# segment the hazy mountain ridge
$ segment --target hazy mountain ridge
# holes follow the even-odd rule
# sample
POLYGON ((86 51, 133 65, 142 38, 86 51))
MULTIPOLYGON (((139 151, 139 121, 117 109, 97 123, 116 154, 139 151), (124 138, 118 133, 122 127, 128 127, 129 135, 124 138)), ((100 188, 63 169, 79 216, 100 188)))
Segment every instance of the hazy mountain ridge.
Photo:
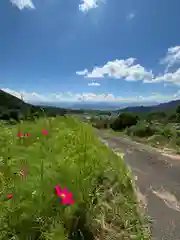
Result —
POLYGON ((141 113, 147 113, 155 111, 175 111, 176 109, 180 104, 180 100, 175 100, 165 103, 161 103, 156 105, 150 106, 143 106, 127 107, 118 111, 122 112, 126 112, 141 113))
POLYGON ((154 102, 150 103, 138 103, 140 104, 134 103, 128 103, 110 102, 58 102, 50 103, 46 102, 48 103, 36 103, 40 106, 51 106, 56 107, 67 108, 76 110, 80 109, 85 110, 107 110, 112 111, 122 109, 128 107, 135 107, 143 105, 146 106, 156 105, 157 103, 154 102))
POLYGON ((107 102, 61 102, 47 103, 49 102, 43 103, 37 103, 29 104, 31 103, 26 103, 22 100, 12 95, 1 90, 0 91, 0 112, 11 109, 12 110, 27 111, 28 109, 33 108, 36 110, 40 110, 40 108, 46 109, 49 112, 57 114, 62 112, 66 112, 66 110, 67 110, 73 113, 73 112, 82 113, 86 110, 92 110, 96 111, 100 110, 116 112, 125 112, 144 113, 148 113, 154 111, 163 111, 170 110, 174 111, 180 103, 180 100, 169 101, 169 102, 157 104, 156 102, 146 103, 129 103, 107 102))

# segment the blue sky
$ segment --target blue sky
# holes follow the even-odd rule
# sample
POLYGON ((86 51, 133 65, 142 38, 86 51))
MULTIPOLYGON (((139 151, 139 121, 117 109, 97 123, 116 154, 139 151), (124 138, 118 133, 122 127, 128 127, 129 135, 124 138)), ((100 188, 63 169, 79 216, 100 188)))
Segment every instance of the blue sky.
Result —
POLYGON ((75 100, 130 102, 153 101, 162 102, 180 98, 180 32, 178 28, 180 21, 180 0, 155 0, 148 1, 140 0, 24 0, 1 0, 0 7, 0 34, 1 38, 0 45, 0 88, 17 96, 22 93, 26 101, 77 101, 75 100))

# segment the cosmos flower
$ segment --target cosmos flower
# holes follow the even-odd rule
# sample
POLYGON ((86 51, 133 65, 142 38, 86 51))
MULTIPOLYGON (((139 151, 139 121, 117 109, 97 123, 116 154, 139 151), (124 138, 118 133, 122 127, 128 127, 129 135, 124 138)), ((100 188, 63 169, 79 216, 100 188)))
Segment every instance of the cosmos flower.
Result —
POLYGON ((42 133, 47 136, 48 134, 47 130, 42 130, 42 133))
POLYGON ((67 205, 71 205, 74 204, 74 200, 72 198, 72 192, 68 192, 67 188, 65 188, 61 190, 60 186, 56 186, 56 194, 60 199, 61 197, 61 203, 64 205, 69 204, 67 205))

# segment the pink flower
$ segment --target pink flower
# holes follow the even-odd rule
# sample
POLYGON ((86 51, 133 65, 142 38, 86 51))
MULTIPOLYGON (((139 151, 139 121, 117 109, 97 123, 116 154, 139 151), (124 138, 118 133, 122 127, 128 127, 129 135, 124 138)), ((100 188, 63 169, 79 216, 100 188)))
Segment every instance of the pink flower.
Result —
POLYGON ((74 204, 75 201, 72 199, 72 192, 68 192, 66 188, 65 187, 62 191, 60 187, 61 186, 56 186, 56 194, 60 199, 61 197, 61 202, 63 205, 70 204, 68 205, 74 204))
POLYGON ((42 133, 47 136, 48 134, 47 130, 42 130, 42 133))
POLYGON ((22 137, 23 136, 22 133, 18 133, 18 137, 22 137))

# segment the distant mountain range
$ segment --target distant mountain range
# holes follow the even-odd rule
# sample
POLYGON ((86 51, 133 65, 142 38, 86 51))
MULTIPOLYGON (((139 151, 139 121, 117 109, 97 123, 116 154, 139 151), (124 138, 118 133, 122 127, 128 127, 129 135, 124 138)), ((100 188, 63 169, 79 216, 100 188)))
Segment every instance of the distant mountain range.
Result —
POLYGON ((149 112, 156 111, 174 111, 180 103, 180 100, 171 101, 166 103, 157 104, 156 102, 152 102, 147 104, 146 102, 137 104, 138 103, 130 103, 108 102, 87 102, 83 101, 75 102, 69 102, 51 103, 45 102, 47 103, 33 103, 35 104, 26 103, 23 101, 12 95, 1 90, 0 91, 0 113, 8 109, 15 110, 23 111, 27 111, 30 108, 34 108, 37 110, 41 109, 38 107, 43 107, 48 113, 57 114, 58 114, 67 110, 65 109, 69 109, 68 112, 75 113, 82 113, 86 110, 99 111, 97 110, 116 112, 116 113, 121 112, 147 113, 149 112))
POLYGON ((175 101, 171 101, 166 103, 161 103, 157 105, 149 106, 143 106, 127 107, 123 109, 120 109, 119 112, 124 112, 141 113, 148 113, 152 112, 163 111, 174 112, 176 109, 180 104, 180 100, 173 100, 175 101))
POLYGON ((37 105, 44 106, 51 105, 51 106, 71 109, 74 110, 80 110, 109 111, 118 113, 119 112, 124 112, 143 113, 147 113, 157 111, 169 111, 174 112, 176 109, 179 104, 180 106, 180 100, 169 101, 171 102, 162 103, 158 104, 157 102, 142 102, 138 104, 136 103, 129 103, 109 102, 71 102, 51 103, 40 103, 37 105))
POLYGON ((56 102, 50 103, 46 102, 40 103, 42 102, 36 103, 36 105, 41 106, 50 106, 63 108, 67 108, 75 110, 80 110, 78 109, 87 110, 95 110, 112 111, 122 109, 128 107, 135 107, 143 105, 144 106, 150 106, 158 104, 154 102, 149 103, 143 102, 139 103, 141 104, 133 103, 128 103, 110 102, 89 102, 91 101, 86 102, 82 102, 78 101, 80 102, 56 102))

